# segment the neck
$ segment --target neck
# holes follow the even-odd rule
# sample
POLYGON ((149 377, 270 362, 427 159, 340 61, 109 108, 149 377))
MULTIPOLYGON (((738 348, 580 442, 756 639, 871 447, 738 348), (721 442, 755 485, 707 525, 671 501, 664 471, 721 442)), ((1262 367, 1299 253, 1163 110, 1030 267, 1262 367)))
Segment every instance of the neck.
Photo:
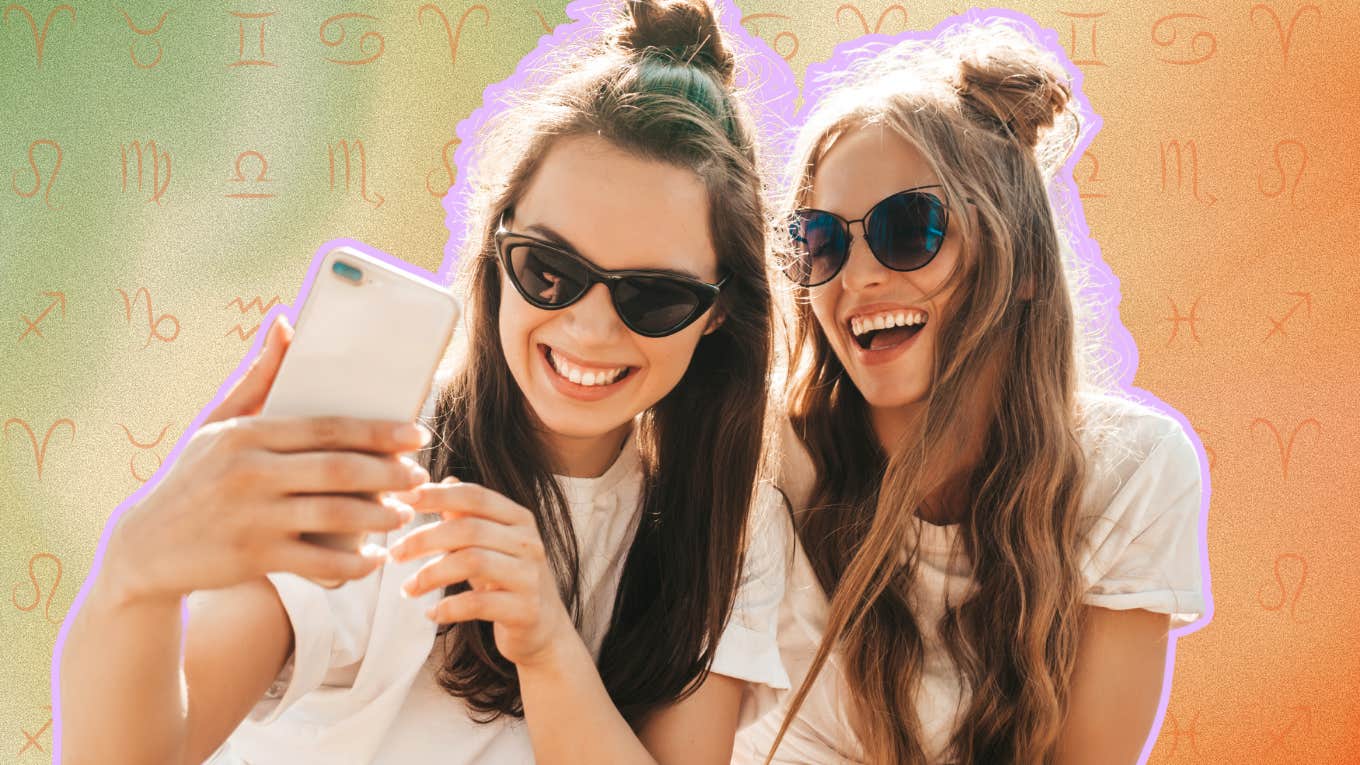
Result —
POLYGON ((562 476, 592 478, 602 476, 618 457, 625 440, 631 433, 633 423, 629 422, 609 432, 593 436, 570 436, 548 431, 540 432, 548 460, 554 472, 562 476))
MULTIPOLYGON (((981 459, 984 439, 994 410, 985 399, 984 391, 994 389, 992 385, 974 386, 971 398, 957 422, 960 427, 941 463, 931 466, 923 477, 925 493, 917 514, 928 522, 938 525, 958 523, 965 517, 971 497, 966 479, 981 459)), ((921 439, 926 405, 924 400, 896 407, 870 408, 868 417, 884 454, 892 454, 912 439, 921 439)))
POLYGON ((870 422, 881 448, 885 454, 891 454, 910 436, 915 437, 919 432, 922 418, 926 404, 922 401, 911 403, 896 407, 869 407, 870 422))

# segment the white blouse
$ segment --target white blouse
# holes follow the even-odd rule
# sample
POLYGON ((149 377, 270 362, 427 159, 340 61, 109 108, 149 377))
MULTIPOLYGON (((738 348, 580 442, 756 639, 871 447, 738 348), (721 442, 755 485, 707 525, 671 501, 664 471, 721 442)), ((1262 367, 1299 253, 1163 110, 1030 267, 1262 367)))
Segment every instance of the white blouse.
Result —
MULTIPOLYGON (((271 689, 208 762, 212 765, 395 763, 437 762, 441 765, 531 763, 534 759, 526 722, 505 715, 490 723, 473 722, 464 701, 447 693, 434 679, 444 657, 443 637, 436 641, 436 625, 422 613, 442 597, 442 589, 408 600, 400 594, 400 584, 428 560, 423 558, 399 564, 390 561, 367 577, 329 590, 290 573, 270 573, 294 629, 296 648, 271 689)), ((642 470, 636 444, 631 436, 614 464, 599 478, 559 477, 580 549, 581 635, 596 660, 609 623, 621 571, 641 513, 642 470)), ((762 486, 750 516, 750 543, 730 621, 717 646, 711 672, 786 690, 790 681, 780 661, 775 629, 792 547, 792 527, 784 500, 772 487, 762 486)), ((405 528, 370 538, 390 546, 414 526, 438 517, 420 514, 405 528)))
MULTIPOLYGON (((1080 435, 1089 464, 1083 507, 1097 519, 1090 526, 1083 553, 1084 603, 1115 610, 1142 609, 1171 615, 1173 628, 1191 623, 1204 611, 1200 545, 1201 474, 1198 456, 1178 421, 1147 407, 1115 396, 1082 394, 1085 422, 1080 435)), ((937 632, 947 603, 959 604, 972 587, 971 567, 959 544, 959 526, 937 526, 917 519, 920 547, 913 607, 926 647, 923 674, 916 705, 927 754, 934 762, 941 757, 970 695, 937 632)), ((833 652, 781 743, 773 763, 819 765, 863 762, 863 753, 851 730, 849 691, 838 654, 833 652)), ((781 653, 796 690, 802 682, 818 648, 827 621, 828 601, 800 544, 778 626, 781 653)), ((760 765, 772 745, 793 694, 757 688, 742 711, 744 720, 753 721, 739 732, 733 763, 760 765)), ((812 461, 787 427, 783 478, 797 512, 805 507, 813 475, 812 461)))

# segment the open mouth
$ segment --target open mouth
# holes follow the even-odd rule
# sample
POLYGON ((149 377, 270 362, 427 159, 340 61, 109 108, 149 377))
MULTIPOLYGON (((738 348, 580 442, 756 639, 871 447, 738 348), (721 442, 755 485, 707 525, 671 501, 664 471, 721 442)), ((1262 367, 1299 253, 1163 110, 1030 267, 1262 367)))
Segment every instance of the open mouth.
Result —
POLYGON ((606 368, 580 365, 564 357, 560 352, 555 353, 551 347, 540 344, 539 349, 544 355, 550 368, 562 379, 573 384, 589 388, 601 388, 618 384, 638 369, 631 366, 623 366, 606 368))
POLYGON ((910 340, 922 330, 928 321, 928 315, 925 311, 917 309, 885 311, 867 315, 852 317, 848 322, 849 330, 856 343, 864 350, 886 350, 902 344, 910 340))

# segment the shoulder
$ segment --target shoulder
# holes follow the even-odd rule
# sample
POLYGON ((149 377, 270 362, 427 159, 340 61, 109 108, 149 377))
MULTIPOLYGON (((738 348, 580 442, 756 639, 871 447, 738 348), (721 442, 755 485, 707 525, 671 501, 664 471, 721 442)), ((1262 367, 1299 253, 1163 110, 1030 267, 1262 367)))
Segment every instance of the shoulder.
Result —
POLYGON ((1117 395, 1083 392, 1079 397, 1078 436, 1087 458, 1086 483, 1083 506, 1092 521, 1091 532, 1094 544, 1107 535, 1126 538, 1139 535, 1153 527, 1180 528, 1183 524, 1174 518, 1198 515, 1202 490, 1200 454, 1182 424, 1168 414, 1141 403, 1117 395))
POLYGON ((1082 439, 1088 454, 1087 483, 1084 506, 1086 547, 1083 573, 1088 585, 1085 603, 1113 610, 1143 609, 1172 615, 1174 627, 1188 624, 1207 610, 1203 587, 1207 561, 1202 555, 1200 525, 1204 491, 1201 459, 1192 437, 1176 418, 1143 404, 1114 396, 1083 396, 1082 439))
POLYGON ((1147 471, 1151 465, 1160 471, 1171 471, 1166 477, 1198 476, 1200 471, 1197 451, 1181 423, 1168 414, 1136 401, 1116 394, 1084 392, 1078 395, 1078 436, 1088 461, 1088 475, 1091 481, 1111 484, 1108 488, 1115 490, 1134 474, 1147 471))

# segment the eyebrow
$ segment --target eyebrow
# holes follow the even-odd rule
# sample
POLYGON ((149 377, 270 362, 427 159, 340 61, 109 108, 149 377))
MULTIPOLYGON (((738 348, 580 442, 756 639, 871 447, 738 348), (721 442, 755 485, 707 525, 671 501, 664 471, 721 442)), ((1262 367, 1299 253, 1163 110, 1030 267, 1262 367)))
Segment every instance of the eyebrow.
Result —
MULTIPOLYGON (((545 224, 532 224, 523 229, 527 232, 534 233, 576 255, 593 263, 598 267, 598 263, 583 254, 568 240, 555 230, 545 224)), ((707 280, 696 273, 688 270, 671 268, 650 267, 639 269, 619 269, 623 270, 639 270, 672 275, 707 283, 707 280)))

